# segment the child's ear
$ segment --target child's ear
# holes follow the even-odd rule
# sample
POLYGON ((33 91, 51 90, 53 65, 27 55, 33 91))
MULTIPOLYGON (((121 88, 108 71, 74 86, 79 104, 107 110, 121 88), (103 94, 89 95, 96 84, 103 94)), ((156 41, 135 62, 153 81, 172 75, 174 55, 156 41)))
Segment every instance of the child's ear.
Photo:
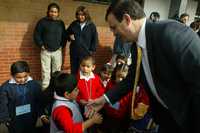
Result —
POLYGON ((93 65, 92 71, 93 70, 94 71, 96 67, 96 65, 93 65))
POLYGON ((66 92, 65 91, 64 96, 65 98, 69 99, 70 97, 70 93, 66 92))

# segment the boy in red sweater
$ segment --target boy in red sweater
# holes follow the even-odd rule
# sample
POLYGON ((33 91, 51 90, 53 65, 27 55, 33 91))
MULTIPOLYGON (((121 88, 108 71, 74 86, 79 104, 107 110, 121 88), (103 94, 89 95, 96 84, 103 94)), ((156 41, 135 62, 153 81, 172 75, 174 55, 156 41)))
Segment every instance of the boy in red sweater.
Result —
POLYGON ((62 132, 67 133, 86 133, 86 129, 92 126, 92 125, 101 123, 102 119, 102 118, 98 113, 94 113, 88 120, 84 121, 80 112, 79 107, 75 100, 79 92, 80 91, 76 88, 77 82, 76 78, 73 75, 65 73, 61 73, 55 77, 54 86, 55 84, 55 101, 53 105, 52 109, 51 126, 50 133, 62 132))
MULTIPOLYGON (((80 64, 80 71, 77 77, 78 77, 78 83, 77 88, 79 89, 79 93, 77 97, 77 101, 83 106, 85 106, 90 100, 95 99, 99 97, 104 93, 104 89, 101 83, 101 81, 98 75, 94 74, 93 72, 95 68, 95 61, 93 57, 91 56, 87 56, 83 58, 80 64)), ((86 112, 86 109, 83 111, 86 112)))

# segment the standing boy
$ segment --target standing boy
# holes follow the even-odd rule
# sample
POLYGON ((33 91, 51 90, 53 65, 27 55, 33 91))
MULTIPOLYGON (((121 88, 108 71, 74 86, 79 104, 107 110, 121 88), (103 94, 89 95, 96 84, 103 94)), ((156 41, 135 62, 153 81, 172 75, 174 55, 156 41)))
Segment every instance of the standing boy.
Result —
POLYGON ((59 6, 55 3, 52 3, 48 5, 47 16, 40 19, 36 26, 34 33, 34 40, 37 46, 39 46, 41 49, 41 54, 40 52, 41 59, 41 63, 42 69, 41 67, 42 75, 42 86, 43 90, 47 88, 49 84, 51 71, 52 72, 59 71, 61 70, 62 62, 62 49, 65 45, 64 36, 65 30, 65 26, 63 21, 59 19, 59 14, 60 10, 59 6))

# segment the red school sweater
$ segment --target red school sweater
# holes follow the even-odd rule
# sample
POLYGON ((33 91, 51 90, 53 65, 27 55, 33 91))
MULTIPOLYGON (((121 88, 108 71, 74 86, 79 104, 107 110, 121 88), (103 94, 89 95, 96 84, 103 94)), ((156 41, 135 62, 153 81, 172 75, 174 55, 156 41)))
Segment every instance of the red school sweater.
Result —
POLYGON ((77 99, 78 103, 81 99, 84 100, 88 101, 90 99, 95 99, 103 95, 104 94, 104 90, 105 90, 103 86, 102 85, 100 78, 98 75, 94 74, 94 77, 89 79, 88 81, 84 79, 80 79, 80 74, 77 75, 78 82, 77 86, 79 90, 79 93, 77 97, 77 99))
MULTIPOLYGON (((131 110, 132 98, 132 92, 129 92, 128 94, 123 97, 116 103, 114 104, 115 108, 112 107, 108 104, 107 103, 104 107, 106 111, 106 114, 111 117, 118 119, 122 119, 129 114, 130 114, 131 110), (118 108, 115 107, 119 106, 118 107, 118 108), (119 105, 116 105, 117 104, 119 105)), ((139 103, 144 103, 145 105, 149 105, 149 99, 147 93, 146 93, 144 88, 142 84, 139 85, 139 89, 136 93, 135 102, 134 104, 136 109, 138 104, 139 103)), ((108 90, 113 88, 113 87, 116 83, 112 81, 110 81, 107 86, 106 91, 108 91, 108 90)))

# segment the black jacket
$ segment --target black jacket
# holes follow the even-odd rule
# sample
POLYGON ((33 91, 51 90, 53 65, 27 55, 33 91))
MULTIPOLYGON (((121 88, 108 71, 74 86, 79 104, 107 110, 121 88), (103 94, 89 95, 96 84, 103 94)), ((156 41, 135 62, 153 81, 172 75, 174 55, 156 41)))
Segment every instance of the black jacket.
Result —
POLYGON ((47 18, 49 17, 45 17, 41 19, 40 19, 37 24, 34 33, 34 40, 37 46, 41 47, 43 46, 49 51, 55 51, 61 47, 64 47, 66 43, 65 36, 65 26, 63 21, 61 20, 54 20, 47 18))
POLYGON ((32 80, 33 81, 28 81, 27 83, 22 85, 12 84, 7 81, 0 87, 0 123, 3 122, 1 123, 9 122, 11 127, 15 129, 16 128, 22 128, 26 125, 29 126, 35 126, 35 125, 37 118, 43 114, 43 108, 41 104, 40 97, 41 99, 41 87, 36 81, 32 80), (32 107, 31 108, 30 112, 25 114, 16 116, 16 108, 17 106, 21 106, 23 105, 29 105, 32 107), (20 127, 16 127, 16 124, 21 125, 20 127))
POLYGON ((70 48, 70 55, 77 56, 83 56, 90 55, 91 53, 96 51, 96 49, 98 42, 98 34, 96 28, 96 27, 93 22, 89 21, 86 22, 86 24, 82 30, 81 31, 81 27, 79 21, 75 20, 76 21, 73 21, 67 29, 66 32, 66 38, 70 41, 71 41, 70 48), (75 39, 74 41, 69 39, 69 36, 74 33, 75 39))

